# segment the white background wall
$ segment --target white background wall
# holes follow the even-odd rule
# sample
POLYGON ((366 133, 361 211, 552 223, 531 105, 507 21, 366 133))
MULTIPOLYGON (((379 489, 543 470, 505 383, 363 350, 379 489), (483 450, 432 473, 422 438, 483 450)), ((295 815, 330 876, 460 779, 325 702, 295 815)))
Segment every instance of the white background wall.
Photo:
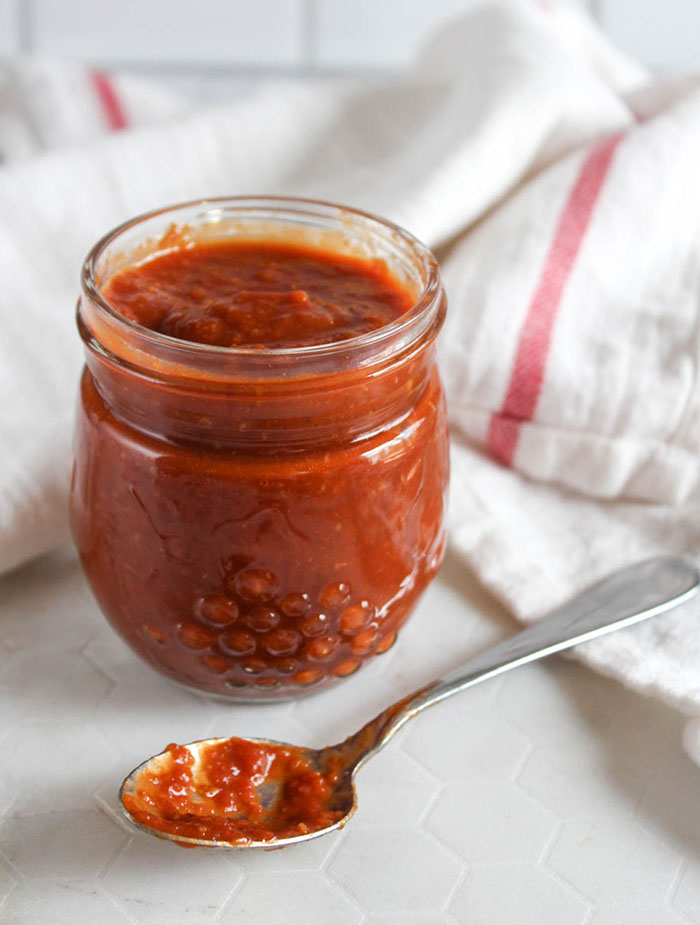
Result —
MULTIPOLYGON (((174 74, 207 75, 277 72, 291 73, 400 67, 408 61, 427 32, 440 21, 474 5, 478 0, 0 0, 0 56, 31 52, 77 58, 94 64, 174 74)), ((585 5, 620 46, 656 69, 667 70, 700 67, 700 0, 571 0, 585 5)))

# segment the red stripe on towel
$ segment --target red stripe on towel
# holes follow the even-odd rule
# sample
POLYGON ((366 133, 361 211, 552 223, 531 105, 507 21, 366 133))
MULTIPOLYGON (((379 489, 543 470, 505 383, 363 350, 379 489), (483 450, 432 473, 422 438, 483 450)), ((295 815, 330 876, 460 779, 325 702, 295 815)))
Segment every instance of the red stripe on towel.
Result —
POLYGON ((506 465, 511 465, 516 451, 522 422, 532 419, 541 393, 554 325, 564 290, 579 252, 615 151, 622 136, 615 136, 594 147, 583 162, 575 183, 561 214, 521 331, 505 399, 501 411, 492 415, 487 436, 487 446, 491 453, 506 465))
POLYGON ((116 92, 114 84, 110 76, 100 70, 91 70, 89 74, 94 88, 99 99, 107 124, 111 130, 122 130, 128 126, 128 119, 116 92))

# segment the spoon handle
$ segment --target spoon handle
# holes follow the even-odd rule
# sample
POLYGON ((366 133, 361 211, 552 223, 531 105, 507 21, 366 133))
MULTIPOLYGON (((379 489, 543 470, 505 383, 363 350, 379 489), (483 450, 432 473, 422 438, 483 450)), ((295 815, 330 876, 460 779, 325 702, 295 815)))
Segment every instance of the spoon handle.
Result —
POLYGON ((373 726, 376 736, 368 754, 382 747, 405 722, 422 710, 478 683, 508 670, 657 615, 690 599, 697 593, 700 582, 700 575, 694 565, 682 559, 671 557, 660 557, 641 562, 614 573, 570 600, 536 623, 498 643, 440 679, 421 689, 387 710, 364 727, 368 732, 373 726))

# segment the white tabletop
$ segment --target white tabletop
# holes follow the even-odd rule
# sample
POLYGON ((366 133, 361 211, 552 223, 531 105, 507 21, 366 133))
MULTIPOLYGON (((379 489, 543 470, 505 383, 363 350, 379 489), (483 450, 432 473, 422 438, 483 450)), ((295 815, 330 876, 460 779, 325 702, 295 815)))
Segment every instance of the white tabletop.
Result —
POLYGON ((358 777, 359 812, 343 832, 276 852, 186 850, 125 829, 118 819, 116 795, 120 780, 133 766, 171 741, 185 742, 210 735, 255 734, 314 746, 339 739, 393 700, 448 669, 516 627, 455 560, 449 558, 393 650, 333 690, 290 704, 242 707, 213 702, 181 690, 139 662, 103 621, 72 558, 64 555, 40 562, 0 581, 0 920, 5 925, 133 924, 348 925, 463 923, 470 925, 669 925, 700 921, 700 772, 680 751, 681 717, 563 659, 520 669, 444 703, 413 721, 358 777))

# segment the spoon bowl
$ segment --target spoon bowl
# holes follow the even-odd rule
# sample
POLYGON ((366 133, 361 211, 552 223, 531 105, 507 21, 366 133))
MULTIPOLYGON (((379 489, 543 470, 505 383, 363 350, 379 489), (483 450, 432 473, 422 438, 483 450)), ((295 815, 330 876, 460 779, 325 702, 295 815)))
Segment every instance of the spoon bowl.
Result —
MULTIPOLYGON (((329 833, 343 827, 356 810, 357 801, 353 778, 355 767, 344 770, 332 793, 332 798, 329 802, 329 811, 341 815, 329 825, 311 831, 273 839, 242 838, 239 842, 175 834, 138 820, 144 811, 153 816, 153 807, 145 804, 139 793, 139 784, 145 774, 158 774, 159 765, 168 761, 168 749, 148 759, 133 770, 122 783, 119 794, 126 818, 131 825, 142 831, 160 838, 174 841, 183 846, 192 847, 226 848, 239 847, 271 849, 297 843, 329 833)), ((244 741, 272 751, 292 751, 313 768, 323 773, 331 757, 331 749, 312 750, 269 739, 249 738, 244 741)), ((195 767, 201 762, 202 758, 212 747, 231 741, 229 736, 196 741, 183 746, 193 756, 195 767)), ((269 786, 269 782, 263 780, 256 789, 262 806, 273 806, 280 797, 280 786, 269 786)))
POLYGON ((197 741, 185 746, 172 746, 135 768, 123 782, 119 797, 130 822, 147 833, 191 847, 272 849, 309 840, 342 828, 358 807, 353 778, 364 763, 391 739, 401 726, 424 709, 498 674, 665 612, 695 596, 700 584, 700 576, 694 565, 674 557, 659 557, 622 569, 577 596, 532 625, 483 652, 458 669, 416 691, 384 710, 341 743, 315 750, 264 739, 217 738, 197 741))

